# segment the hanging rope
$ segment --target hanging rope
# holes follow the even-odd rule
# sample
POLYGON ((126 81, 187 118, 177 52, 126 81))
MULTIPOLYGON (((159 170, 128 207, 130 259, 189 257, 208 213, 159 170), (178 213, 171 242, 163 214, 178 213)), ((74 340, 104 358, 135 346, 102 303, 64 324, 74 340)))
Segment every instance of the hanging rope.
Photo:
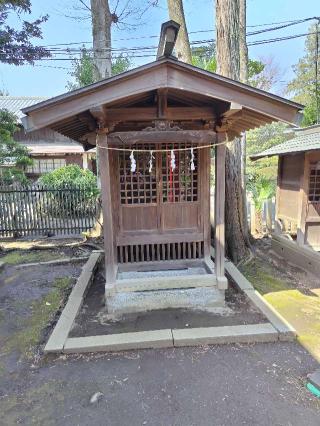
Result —
POLYGON ((153 172, 152 171, 153 161, 155 158, 153 155, 153 150, 150 151, 149 167, 149 173, 153 172))
POLYGON ((136 161, 134 157, 134 151, 132 150, 130 155, 131 165, 131 171, 133 174, 136 170, 136 161))
POLYGON ((190 167, 191 171, 194 171, 195 170, 194 157, 194 148, 191 148, 190 152, 191 151, 190 167))

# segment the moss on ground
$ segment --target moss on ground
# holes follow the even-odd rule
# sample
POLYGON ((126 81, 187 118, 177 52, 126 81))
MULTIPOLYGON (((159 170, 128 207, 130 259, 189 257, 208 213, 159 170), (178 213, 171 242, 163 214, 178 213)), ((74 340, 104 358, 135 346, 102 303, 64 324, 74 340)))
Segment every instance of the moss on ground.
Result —
POLYGON ((54 260, 58 259, 62 257, 60 253, 50 251, 42 250, 28 251, 24 251, 16 250, 18 251, 13 251, 2 257, 0 260, 10 265, 41 262, 54 260))
POLYGON ((276 270, 268 262, 258 258, 246 265, 241 267, 241 271, 252 284, 256 290, 260 292, 265 298, 297 331, 299 341, 320 363, 320 294, 319 289, 312 290, 306 294, 305 291, 294 288, 292 283, 287 280, 276 277, 276 270))
POLYGON ((18 331, 12 334, 5 343, 4 348, 4 352, 9 352, 17 349, 23 357, 32 358, 36 346, 40 343, 43 331, 50 323, 61 305, 67 291, 71 285, 72 278, 68 277, 64 277, 62 278, 56 278, 52 284, 52 290, 44 297, 31 305, 31 315, 26 319, 21 319, 16 323, 18 331))
POLYGON ((259 291, 262 295, 272 292, 282 291, 288 289, 292 288, 292 285, 288 282, 275 276, 275 272, 274 267, 258 258, 256 258, 249 263, 240 267, 240 270, 252 284, 258 292, 259 291))

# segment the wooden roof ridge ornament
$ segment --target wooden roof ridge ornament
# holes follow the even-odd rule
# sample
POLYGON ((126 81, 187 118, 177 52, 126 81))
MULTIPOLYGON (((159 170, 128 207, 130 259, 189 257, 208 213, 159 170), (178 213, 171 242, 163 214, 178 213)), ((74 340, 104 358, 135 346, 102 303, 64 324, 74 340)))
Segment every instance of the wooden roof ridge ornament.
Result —
POLYGON ((173 52, 180 27, 180 24, 172 20, 162 23, 157 55, 157 60, 165 58, 176 58, 173 56, 173 52))

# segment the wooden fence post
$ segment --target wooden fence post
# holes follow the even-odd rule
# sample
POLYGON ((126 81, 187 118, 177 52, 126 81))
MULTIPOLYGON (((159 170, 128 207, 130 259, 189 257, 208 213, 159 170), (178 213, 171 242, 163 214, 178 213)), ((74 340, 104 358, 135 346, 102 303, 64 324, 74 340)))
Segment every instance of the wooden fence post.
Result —
POLYGON ((273 206, 272 199, 268 199, 266 202, 266 229, 268 234, 270 235, 272 232, 272 208, 273 206))

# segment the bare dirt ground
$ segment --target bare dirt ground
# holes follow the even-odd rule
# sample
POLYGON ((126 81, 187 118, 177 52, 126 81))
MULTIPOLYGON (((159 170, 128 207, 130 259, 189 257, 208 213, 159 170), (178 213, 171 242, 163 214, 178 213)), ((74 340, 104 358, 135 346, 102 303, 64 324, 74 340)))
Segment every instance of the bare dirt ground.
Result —
POLYGON ((117 321, 109 321, 105 305, 104 290, 105 281, 102 268, 96 275, 93 283, 89 290, 81 310, 76 319, 75 324, 70 334, 72 337, 76 337, 127 332, 132 332, 172 328, 204 327, 213 326, 223 326, 245 324, 255 324, 268 321, 250 302, 243 293, 239 293, 234 288, 230 288, 226 294, 226 308, 214 313, 196 310, 178 309, 168 309, 134 314, 130 314, 123 316, 117 321))
POLYGON ((306 350, 296 342, 292 343, 245 345, 234 345, 126 352, 114 354, 101 354, 82 356, 43 356, 42 349, 64 301, 81 270, 81 264, 17 268, 9 264, 0 273, 0 425, 102 425, 184 425, 299 425, 304 424, 312 426, 319 424, 320 402, 305 389, 306 375, 317 368, 318 364, 306 350), (89 402, 94 394, 96 402, 89 402))

